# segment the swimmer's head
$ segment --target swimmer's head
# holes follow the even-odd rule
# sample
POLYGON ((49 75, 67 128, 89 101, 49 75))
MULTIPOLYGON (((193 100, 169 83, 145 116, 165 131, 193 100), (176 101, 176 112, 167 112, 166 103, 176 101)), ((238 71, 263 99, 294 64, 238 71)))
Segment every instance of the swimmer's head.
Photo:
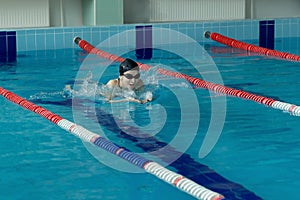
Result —
POLYGON ((125 72, 133 69, 137 69, 138 71, 138 64, 134 61, 128 58, 126 58, 120 65, 119 71, 120 75, 124 75, 125 72))

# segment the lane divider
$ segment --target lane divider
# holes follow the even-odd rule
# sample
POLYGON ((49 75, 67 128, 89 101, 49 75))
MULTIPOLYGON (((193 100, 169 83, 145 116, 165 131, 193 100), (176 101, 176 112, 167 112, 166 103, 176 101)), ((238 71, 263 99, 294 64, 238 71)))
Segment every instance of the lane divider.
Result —
POLYGON ((219 200, 224 199, 224 196, 208 189, 181 175, 167 169, 157 163, 142 157, 121 147, 118 146, 97 134, 90 131, 81 126, 74 123, 56 114, 51 112, 40 106, 36 105, 29 101, 1 87, 0 88, 0 94, 8 100, 20 106, 45 118, 51 122, 55 124, 61 128, 69 132, 83 140, 92 144, 120 157, 121 158, 143 169, 147 172, 168 183, 172 185, 186 193, 198 199, 205 200, 219 200))
POLYGON ((127 140, 144 152, 154 156, 165 163, 170 163, 169 166, 173 168, 176 172, 180 172, 181 175, 190 179, 197 183, 226 197, 226 199, 239 200, 243 199, 262 200, 254 192, 250 191, 240 184, 230 181, 207 166, 193 159, 192 156, 184 152, 180 152, 173 147, 164 142, 159 140, 154 136, 144 132, 137 127, 128 125, 126 122, 116 116, 105 111, 98 107, 95 109, 85 103, 92 100, 82 99, 76 99, 76 101, 69 99, 58 102, 38 99, 34 101, 35 103, 65 106, 72 107, 79 110, 85 109, 85 116, 101 126, 103 126, 115 133, 118 138, 127 140), (127 130, 134 130, 135 135, 141 135, 141 138, 137 138, 128 134, 121 129, 126 126, 127 130), (217 187, 221 185, 226 185, 226 187, 217 187), (159 154, 156 150, 161 149, 159 154), (174 160, 175 156, 179 158, 174 160), (95 119, 95 113, 97 114, 95 119), (180 157, 177 156, 180 154, 180 157), (167 156, 160 156, 165 155, 167 156))
POLYGON ((206 31, 204 34, 204 36, 227 46, 244 50, 261 54, 285 59, 290 60, 296 61, 300 61, 300 57, 299 55, 291 54, 286 52, 282 52, 275 50, 270 49, 247 43, 239 41, 229 37, 222 35, 218 33, 206 31))
MULTIPOLYGON (((258 103, 263 104, 269 107, 287 112, 295 116, 300 116, 300 106, 292 104, 274 100, 274 99, 254 94, 244 91, 231 88, 215 83, 209 82, 180 73, 166 70, 158 67, 158 72, 164 75, 173 77, 177 78, 181 78, 186 80, 198 87, 199 87, 218 93, 236 97, 253 101, 258 103)), ((117 62, 121 62, 125 59, 101 50, 93 46, 84 40, 79 37, 74 37, 74 41, 80 48, 84 50, 88 53, 94 54, 112 61, 117 62)), ((151 68, 151 66, 146 64, 140 63, 138 62, 139 67, 143 70, 147 70, 151 68)))
MULTIPOLYGON (((74 109, 84 107, 85 112, 85 116, 101 126, 103 126, 116 133, 118 138, 125 139, 132 143, 133 145, 147 153, 156 157, 165 163, 170 163, 168 167, 172 167, 175 171, 180 172, 182 176, 185 176, 199 184, 221 194, 227 198, 225 199, 238 200, 245 199, 258 200, 262 199, 253 192, 250 191, 240 184, 230 181, 207 166, 193 159, 191 155, 180 151, 164 142, 159 140, 154 136, 148 134, 136 127, 129 125, 121 119, 106 112, 98 107, 94 109, 87 105, 80 102, 83 100, 76 99, 78 100, 67 103, 68 102, 59 105, 73 106, 74 109), (142 135, 140 139, 130 135, 121 130, 125 125, 128 130, 134 129, 135 134, 142 135), (174 160, 174 156, 177 157, 179 153, 181 156, 174 160), (97 114, 96 118, 92 117, 96 112, 97 114), (226 187, 217 187, 221 185, 226 185, 226 187), (159 153, 156 152, 160 148, 159 153), (106 121, 102 123, 103 119, 106 121), (147 140, 143 139, 147 137, 147 140), (165 155, 167 156, 160 156, 165 155)), ((53 105, 56 102, 46 101, 37 101, 39 102, 53 105)), ((180 181, 181 177, 176 180, 180 181)), ((175 184, 178 181, 174 181, 175 184)))

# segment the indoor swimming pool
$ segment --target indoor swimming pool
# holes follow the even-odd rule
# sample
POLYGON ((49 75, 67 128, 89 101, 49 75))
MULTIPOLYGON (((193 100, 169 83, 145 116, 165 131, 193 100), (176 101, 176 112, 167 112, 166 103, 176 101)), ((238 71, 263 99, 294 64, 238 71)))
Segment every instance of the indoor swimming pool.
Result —
MULTIPOLYGON (((224 195, 226 199, 291 199, 297 196, 297 189, 300 185, 299 117, 252 101, 212 92, 195 86, 184 80, 158 74, 158 68, 176 71, 197 78, 217 77, 216 80, 228 87, 241 90, 280 101, 300 105, 299 62, 290 61, 269 57, 231 48, 210 41, 202 46, 207 52, 191 52, 190 43, 180 44, 174 48, 188 52, 181 55, 162 49, 153 49, 152 59, 137 60, 150 65, 154 68, 147 71, 141 70, 141 77, 147 85, 145 89, 153 94, 153 101, 145 104, 125 103, 109 104, 98 92, 108 80, 117 76, 119 63, 112 63, 100 57, 89 55, 79 48, 41 51, 29 51, 18 53, 17 61, 0 63, 0 86, 15 93, 28 100, 107 138, 114 143, 161 164, 209 189, 224 195), (215 136, 211 150, 201 155, 200 150, 208 131, 215 136), (66 89, 65 85, 70 85, 72 89, 66 89)), ((134 166, 126 163, 117 157, 96 149, 46 120, 0 97, 2 108, 0 112, 1 129, 0 168, 1 199, 21 199, 25 197, 29 199, 142 199, 178 199, 187 200, 193 198, 134 166)), ((275 40, 281 50, 299 55, 298 38, 284 38, 275 40)), ((135 51, 129 50, 119 56, 135 59, 135 51)), ((114 53, 114 49, 109 49, 110 53, 114 53)))

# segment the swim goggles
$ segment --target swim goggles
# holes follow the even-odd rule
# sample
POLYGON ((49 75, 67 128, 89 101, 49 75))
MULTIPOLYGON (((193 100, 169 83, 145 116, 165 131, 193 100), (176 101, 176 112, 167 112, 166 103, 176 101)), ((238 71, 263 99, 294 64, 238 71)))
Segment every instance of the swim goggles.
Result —
POLYGON ((122 74, 128 79, 133 79, 131 78, 139 79, 140 77, 140 73, 139 73, 134 76, 131 74, 122 74))

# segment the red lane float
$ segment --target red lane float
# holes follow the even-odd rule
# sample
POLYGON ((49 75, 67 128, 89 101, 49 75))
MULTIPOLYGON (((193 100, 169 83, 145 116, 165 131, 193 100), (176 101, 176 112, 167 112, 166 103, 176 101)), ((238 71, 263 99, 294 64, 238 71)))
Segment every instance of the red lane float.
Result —
POLYGON ((36 105, 29 101, 1 87, 0 88, 0 94, 8 100, 18 105, 43 117, 47 119, 61 128, 69 132, 78 137, 84 141, 89 142, 93 144, 97 147, 100 147, 108 152, 118 156, 123 159, 143 169, 147 172, 177 188, 190 195, 198 199, 207 200, 221 200, 225 197, 217 193, 208 189, 181 175, 165 168, 157 163, 150 160, 144 158, 123 148, 118 146, 106 139, 97 134, 90 131, 81 126, 74 123, 63 118, 58 115, 51 112, 40 106, 36 105))
POLYGON ((286 52, 282 52, 275 50, 273 50, 266 48, 243 42, 236 40, 220 34, 218 33, 206 31, 204 34, 204 35, 206 38, 210 38, 215 41, 220 43, 231 47, 240 49, 265 55, 270 56, 296 61, 300 61, 300 56, 298 55, 291 54, 286 52))
MULTIPOLYGON (((266 105, 266 106, 281 110, 287 112, 288 112, 292 115, 296 116, 300 116, 300 107, 295 105, 283 102, 277 101, 273 99, 266 97, 253 94, 244 91, 231 88, 222 85, 209 82, 180 73, 167 70, 160 68, 159 67, 158 72, 164 75, 173 77, 177 78, 181 78, 186 80, 198 87, 200 87, 217 93, 224 94, 241 98, 254 101, 255 102, 266 105)), ((74 41, 77 45, 88 53, 95 54, 101 57, 108 59, 112 61, 122 62, 125 59, 115 55, 105 52, 93 46, 84 40, 79 37, 74 37, 74 41)), ((143 64, 138 62, 139 67, 143 70, 147 70, 151 68, 151 65, 143 64)))

